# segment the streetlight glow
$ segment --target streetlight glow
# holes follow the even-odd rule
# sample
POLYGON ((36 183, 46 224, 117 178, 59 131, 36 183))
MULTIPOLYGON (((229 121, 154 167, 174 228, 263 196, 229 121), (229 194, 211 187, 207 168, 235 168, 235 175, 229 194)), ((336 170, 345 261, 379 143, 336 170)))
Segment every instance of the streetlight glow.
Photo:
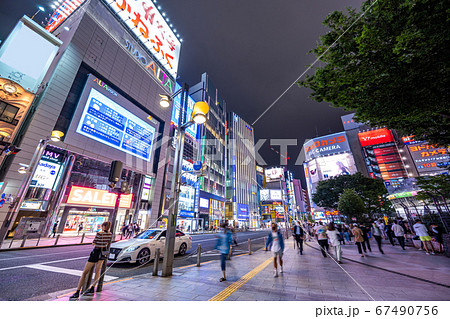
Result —
POLYGON ((166 108, 168 108, 170 105, 170 100, 171 100, 169 96, 167 95, 159 94, 161 98, 159 103, 161 107, 166 108))

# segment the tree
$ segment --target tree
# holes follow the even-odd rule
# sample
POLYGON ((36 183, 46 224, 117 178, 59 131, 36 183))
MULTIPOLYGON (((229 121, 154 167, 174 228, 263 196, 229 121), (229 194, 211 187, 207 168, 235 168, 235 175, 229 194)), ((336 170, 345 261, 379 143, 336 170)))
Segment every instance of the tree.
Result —
POLYGON ((440 174, 442 175, 428 176, 422 176, 416 178, 416 184, 420 190, 416 198, 419 200, 427 200, 432 202, 436 208, 440 217, 446 232, 449 233, 450 231, 450 210, 447 202, 450 197, 450 175, 440 174))
POLYGON ((417 140, 425 140, 433 144, 450 145, 450 92, 448 48, 450 44, 448 0, 381 0, 376 2, 366 1, 359 12, 353 9, 348 9, 346 14, 339 11, 332 12, 323 22, 331 31, 320 37, 319 45, 311 51, 317 56, 324 54, 319 60, 326 65, 315 68, 315 73, 297 84, 313 90, 310 97, 319 102, 329 102, 332 106, 355 112, 355 119, 372 127, 386 127, 398 130, 401 134, 415 135, 417 140), (326 51, 341 35, 336 44, 326 51), (367 11, 358 21, 359 16, 367 10, 367 11))
POLYGON ((313 195, 312 199, 318 206, 334 210, 338 209, 339 200, 345 189, 353 189, 360 197, 362 199, 365 206, 365 210, 372 219, 376 214, 377 216, 390 215, 392 208, 387 196, 387 191, 382 180, 369 178, 358 172, 358 173, 351 175, 341 175, 319 182, 316 191, 313 195))
POLYGON ((338 204, 338 208, 341 214, 347 216, 347 220, 348 222, 352 221, 352 218, 359 220, 365 215, 366 209, 363 201, 356 191, 352 189, 345 189, 339 199, 338 204))

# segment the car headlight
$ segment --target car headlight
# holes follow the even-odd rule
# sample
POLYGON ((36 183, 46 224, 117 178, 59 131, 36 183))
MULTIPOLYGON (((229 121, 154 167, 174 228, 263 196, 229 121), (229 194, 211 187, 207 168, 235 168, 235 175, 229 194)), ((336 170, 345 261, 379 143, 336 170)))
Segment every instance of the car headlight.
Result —
POLYGON ((131 252, 136 250, 140 248, 140 246, 134 246, 136 247, 131 247, 124 250, 124 252, 131 252))

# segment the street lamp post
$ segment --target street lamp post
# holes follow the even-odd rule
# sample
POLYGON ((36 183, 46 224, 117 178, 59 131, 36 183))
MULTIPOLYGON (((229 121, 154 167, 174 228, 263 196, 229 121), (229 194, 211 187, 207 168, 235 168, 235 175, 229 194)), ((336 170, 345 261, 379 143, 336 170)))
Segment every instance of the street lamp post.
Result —
POLYGON ((171 196, 169 204, 169 209, 164 252, 164 258, 162 266, 162 276, 166 277, 172 275, 173 266, 176 229, 176 222, 178 211, 179 196, 180 192, 182 169, 182 164, 185 136, 185 132, 188 127, 196 123, 201 124, 206 121, 206 116, 209 110, 208 104, 202 101, 195 103, 193 111, 190 119, 187 123, 183 123, 187 106, 188 92, 189 88, 185 83, 181 90, 170 97, 161 95, 161 107, 167 107, 167 101, 169 101, 177 94, 182 93, 181 100, 181 106, 179 119, 174 162, 174 168, 171 189, 171 196))

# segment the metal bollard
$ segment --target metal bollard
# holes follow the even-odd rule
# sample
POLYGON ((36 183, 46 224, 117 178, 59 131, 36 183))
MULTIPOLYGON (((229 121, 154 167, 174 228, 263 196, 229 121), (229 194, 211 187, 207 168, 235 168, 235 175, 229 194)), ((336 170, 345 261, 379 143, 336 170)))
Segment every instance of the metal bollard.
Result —
POLYGON ((267 249, 266 245, 267 241, 266 237, 263 238, 264 242, 264 251, 267 251, 267 249))
POLYGON ((55 241, 54 246, 56 246, 60 237, 60 234, 58 234, 55 241))
POLYGON ((84 240, 85 236, 85 233, 83 233, 81 239, 80 244, 82 244, 84 240))
POLYGON ((21 248, 25 246, 25 241, 26 243, 27 236, 25 235, 24 237, 23 235, 23 239, 20 248, 21 246, 21 248))
POLYGON ((155 252, 155 256, 153 268, 153 272, 152 274, 153 276, 157 276, 158 274, 159 265, 160 255, 160 248, 157 248, 155 252))
POLYGON ((248 245, 249 255, 252 255, 251 246, 251 240, 249 237, 248 241, 248 245))
POLYGON ((200 267, 201 253, 201 246, 202 245, 198 244, 197 255, 197 267, 200 267))

